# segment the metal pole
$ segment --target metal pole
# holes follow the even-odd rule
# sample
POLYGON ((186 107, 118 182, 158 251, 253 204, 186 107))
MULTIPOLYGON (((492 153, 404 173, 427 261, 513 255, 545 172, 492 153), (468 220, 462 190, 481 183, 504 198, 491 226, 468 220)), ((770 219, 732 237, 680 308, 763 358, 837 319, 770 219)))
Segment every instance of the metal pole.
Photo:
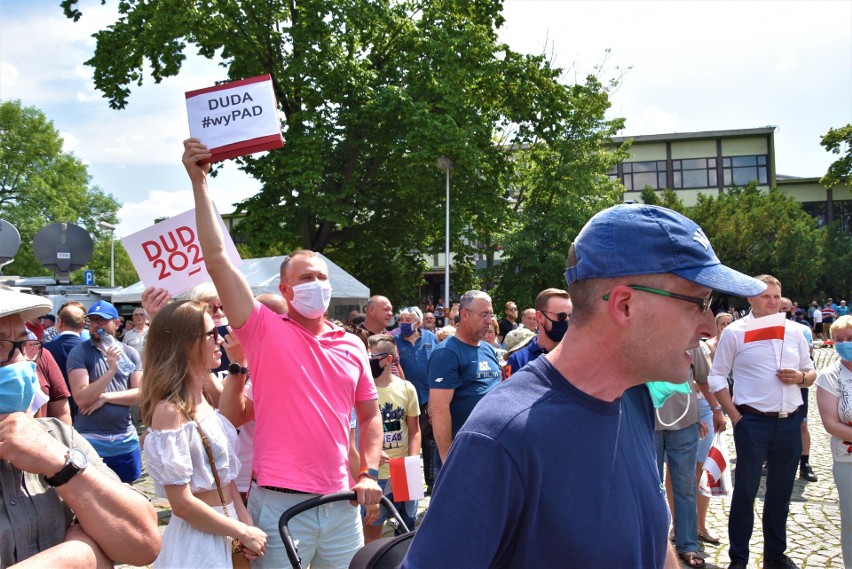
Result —
POLYGON ((445 311, 449 312, 450 305, 450 169, 446 168, 446 209, 445 232, 445 278, 444 301, 445 311))
POLYGON ((444 304, 445 314, 449 315, 450 301, 450 173, 453 169, 453 165, 450 159, 445 156, 441 156, 437 162, 437 167, 446 173, 446 209, 445 232, 445 273, 444 304))
POLYGON ((111 230, 110 234, 111 238, 111 252, 110 263, 111 261, 110 268, 110 287, 113 288, 115 287, 114 270, 114 231, 111 230))

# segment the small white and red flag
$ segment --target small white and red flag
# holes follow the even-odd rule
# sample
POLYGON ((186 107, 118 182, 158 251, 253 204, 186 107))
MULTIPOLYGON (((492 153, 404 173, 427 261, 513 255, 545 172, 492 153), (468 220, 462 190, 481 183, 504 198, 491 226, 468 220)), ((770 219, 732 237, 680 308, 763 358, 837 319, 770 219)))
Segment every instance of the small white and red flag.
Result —
POLYGON ((406 456, 408 457, 394 458, 389 461, 390 479, 394 502, 402 502, 425 498, 424 485, 424 478, 421 466, 421 460, 419 456, 406 456))
POLYGON ((744 343, 767 340, 783 340, 785 329, 785 313, 781 312, 754 319, 746 325, 745 332, 744 343))

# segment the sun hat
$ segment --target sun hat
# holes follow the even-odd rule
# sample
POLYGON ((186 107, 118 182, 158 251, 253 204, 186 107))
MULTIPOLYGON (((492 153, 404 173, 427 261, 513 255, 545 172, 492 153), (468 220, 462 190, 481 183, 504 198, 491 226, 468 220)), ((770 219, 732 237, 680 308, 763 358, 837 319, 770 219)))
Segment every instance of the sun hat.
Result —
POLYGON ((44 297, 20 292, 4 286, 0 288, 0 318, 12 315, 19 314, 24 322, 44 315, 50 312, 52 308, 52 304, 50 300, 44 297))
POLYGON ((756 296, 765 290, 766 284, 721 264, 704 232, 695 222, 672 210, 658 206, 639 204, 621 204, 601 211, 591 218, 581 230, 573 244, 577 263, 567 268, 565 276, 568 285, 577 281, 600 278, 611 278, 635 275, 671 273, 702 286, 727 294, 747 297, 756 296))
POLYGON ((104 301, 99 301, 91 306, 86 315, 96 315, 106 319, 118 319, 119 315, 115 307, 111 303, 104 301))

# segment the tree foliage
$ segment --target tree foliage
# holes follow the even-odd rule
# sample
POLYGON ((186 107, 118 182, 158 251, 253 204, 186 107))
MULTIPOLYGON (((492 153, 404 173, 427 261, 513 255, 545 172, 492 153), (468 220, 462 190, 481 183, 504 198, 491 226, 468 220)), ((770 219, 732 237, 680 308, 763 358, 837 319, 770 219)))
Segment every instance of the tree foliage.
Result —
MULTIPOLYGON (((225 0, 188 0, 179 3, 119 2, 119 21, 96 34, 97 46, 91 61, 96 86, 116 109, 127 105, 131 87, 142 83, 148 72, 156 82, 179 73, 191 44, 204 57, 221 60, 227 80, 270 73, 281 113, 286 149, 239 160, 246 171, 262 182, 262 190, 239 206, 247 215, 239 230, 256 254, 280 253, 299 246, 323 252, 375 290, 394 298, 414 299, 424 266, 422 254, 443 251, 444 174, 435 165, 442 154, 452 160, 451 248, 456 255, 454 292, 479 283, 469 264, 477 254, 491 254, 514 214, 525 229, 549 200, 558 200, 568 211, 560 222, 574 232, 587 212, 612 198, 611 186, 601 175, 612 159, 600 153, 600 144, 617 126, 603 120, 608 88, 592 77, 577 85, 567 85, 545 57, 520 55, 498 41, 497 30, 503 23, 502 0, 225 0), (513 214, 505 194, 522 173, 539 169, 540 181, 549 168, 557 178, 540 183, 541 198, 529 190, 524 207, 513 214), (520 161, 507 149, 533 144, 548 149, 520 161), (574 211, 559 191, 580 197, 595 194, 574 211), (533 164, 540 158, 559 157, 559 165, 533 164)), ((506 267, 524 274, 530 269, 521 261, 527 247, 507 241, 506 255, 519 261, 506 267)), ((67 16, 80 18, 76 0, 63 0, 67 16)), ((567 247, 543 237, 541 246, 567 247)), ((521 241, 536 240, 532 227, 521 241)))
POLYGON ((836 129, 832 127, 821 139, 821 145, 828 151, 842 156, 830 165, 827 172, 820 181, 821 183, 830 188, 842 182, 849 180, 852 173, 852 124, 848 124, 844 126, 836 129))
POLYGON ((767 273, 777 277, 782 282, 786 296, 808 295, 815 289, 822 271, 824 232, 818 228, 817 221, 803 210, 793 197, 774 188, 763 193, 754 182, 742 187, 726 188, 725 192, 715 197, 700 194, 697 205, 688 209, 688 215, 703 228, 722 262, 746 274, 755 275, 767 273))
MULTIPOLYGON (((0 101, 0 217, 16 226, 21 236, 21 247, 14 261, 3 268, 3 273, 27 276, 51 275, 35 258, 31 244, 34 236, 43 226, 58 222, 74 223, 88 229, 95 241, 95 255, 87 268, 94 268, 99 275, 109 274, 109 234, 98 227, 98 221, 116 223, 119 204, 113 197, 90 185, 90 177, 84 164, 72 154, 64 152, 62 138, 42 112, 34 107, 23 107, 20 101, 0 101), (100 251, 105 243, 107 252, 105 262, 100 251)), ((122 265, 116 274, 122 276, 121 284, 131 284, 138 279, 125 253, 126 266, 122 265)), ((123 250, 119 244, 116 249, 117 266, 122 257, 123 250)), ((81 283, 79 275, 74 282, 81 283)), ((108 282, 99 278, 100 284, 108 282)))

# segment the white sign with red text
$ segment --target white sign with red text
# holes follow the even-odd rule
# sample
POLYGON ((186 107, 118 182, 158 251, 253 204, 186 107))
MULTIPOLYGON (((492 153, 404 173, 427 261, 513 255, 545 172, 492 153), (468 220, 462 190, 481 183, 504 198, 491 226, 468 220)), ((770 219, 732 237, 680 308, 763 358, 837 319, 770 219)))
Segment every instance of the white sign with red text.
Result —
MULTIPOLYGON (((195 210, 193 209, 170 218, 126 237, 121 240, 131 259, 143 284, 147 287, 157 287, 164 288, 173 296, 211 279, 205 267, 195 223, 195 210)), ((243 263, 224 224, 216 209, 221 231, 225 239, 226 251, 233 264, 238 266, 243 263)))
POLYGON ((200 139, 210 150, 213 155, 212 162, 282 147, 283 143, 277 105, 270 74, 241 80, 202 89, 186 92, 186 103, 191 136, 200 139))

